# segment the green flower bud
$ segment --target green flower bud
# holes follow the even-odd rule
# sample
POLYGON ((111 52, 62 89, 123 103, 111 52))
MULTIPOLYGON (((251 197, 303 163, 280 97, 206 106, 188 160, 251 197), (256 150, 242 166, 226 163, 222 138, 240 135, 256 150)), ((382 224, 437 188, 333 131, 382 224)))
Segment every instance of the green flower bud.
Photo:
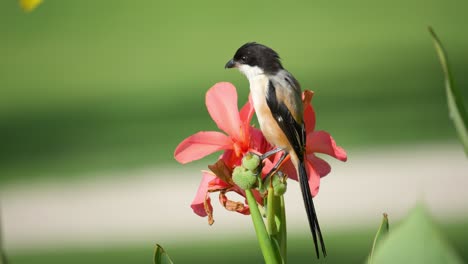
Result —
POLYGON ((248 153, 243 157, 242 162, 242 166, 247 169, 251 171, 256 172, 259 166, 261 161, 259 156, 251 153, 248 153))
POLYGON ((287 188, 287 175, 286 175, 280 171, 279 171, 267 179, 266 178, 265 184, 267 187, 267 189, 270 185, 273 189, 275 197, 276 196, 280 196, 284 194, 286 192, 287 188))
POLYGON ((284 194, 286 192, 287 188, 287 183, 285 182, 283 183, 279 183, 281 184, 275 185, 273 187, 275 197, 276 196, 280 196, 284 194))
POLYGON ((257 176, 251 171, 241 166, 237 166, 239 167, 235 167, 232 176, 234 183, 244 190, 251 189, 255 187, 257 180, 257 176))

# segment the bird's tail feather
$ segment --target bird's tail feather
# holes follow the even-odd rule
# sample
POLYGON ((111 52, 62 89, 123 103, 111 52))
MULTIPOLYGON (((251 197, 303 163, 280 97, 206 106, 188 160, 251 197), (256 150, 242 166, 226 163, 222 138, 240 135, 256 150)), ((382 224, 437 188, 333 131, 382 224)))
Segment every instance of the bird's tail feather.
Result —
POLYGON ((308 219, 314 242, 317 258, 320 258, 317 237, 318 234, 318 238, 323 255, 326 257, 326 251, 325 246, 321 232, 313 201, 312 195, 309 187, 307 173, 305 167, 304 162, 299 160, 297 164, 298 175, 299 177, 299 181, 307 214, 308 219))

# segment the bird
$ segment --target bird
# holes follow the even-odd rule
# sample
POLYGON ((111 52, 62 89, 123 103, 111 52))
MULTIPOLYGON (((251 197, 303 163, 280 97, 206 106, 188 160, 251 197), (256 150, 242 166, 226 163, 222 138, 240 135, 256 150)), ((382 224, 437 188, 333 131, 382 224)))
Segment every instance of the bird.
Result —
POLYGON ((262 155, 262 159, 282 151, 281 159, 276 163, 271 172, 278 169, 285 158, 289 155, 298 175, 300 186, 317 257, 320 258, 318 242, 324 257, 326 256, 326 250, 319 224, 312 196, 304 163, 306 140, 306 135, 303 112, 302 91, 299 83, 294 76, 283 67, 280 57, 274 50, 264 45, 254 42, 248 42, 237 49, 233 57, 225 65, 225 69, 236 68, 248 79, 254 108, 260 128, 267 141, 276 147, 272 150, 262 155))

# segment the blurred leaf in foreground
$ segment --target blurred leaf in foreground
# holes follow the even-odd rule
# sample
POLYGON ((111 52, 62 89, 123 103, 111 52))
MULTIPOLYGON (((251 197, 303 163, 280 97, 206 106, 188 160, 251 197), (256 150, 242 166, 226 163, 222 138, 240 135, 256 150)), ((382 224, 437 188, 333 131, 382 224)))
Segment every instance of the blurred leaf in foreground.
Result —
POLYGON ((6 264, 8 263, 3 247, 3 239, 2 228, 1 213, 0 215, 0 264, 6 264))
POLYGON ((433 29, 429 27, 429 31, 431 35, 441 64, 444 72, 445 81, 449 112, 450 116, 454 123, 457 132, 464 146, 465 153, 468 157, 468 116, 466 108, 463 99, 461 91, 457 89, 454 83, 452 75, 450 69, 447 55, 443 47, 441 42, 433 29))
POLYGON ((162 247, 158 244, 156 244, 156 247, 154 257, 154 263, 157 264, 173 264, 173 262, 169 256, 162 247))
POLYGON ((387 235, 389 231, 389 226, 388 215, 385 213, 384 212, 382 222, 375 236, 371 252, 368 263, 370 264, 373 263, 373 257, 374 253, 381 242, 387 235))
POLYGON ((418 206, 411 211, 409 215, 398 227, 394 228, 380 244, 374 253, 372 261, 379 264, 384 263, 410 263, 414 264, 423 263, 427 264, 438 263, 445 263, 450 264, 459 263, 463 263, 461 259, 437 229, 430 216, 423 206, 418 206))
POLYGON ((40 5, 43 1, 44 0, 19 0, 19 3, 22 9, 26 12, 30 12, 32 11, 40 5))

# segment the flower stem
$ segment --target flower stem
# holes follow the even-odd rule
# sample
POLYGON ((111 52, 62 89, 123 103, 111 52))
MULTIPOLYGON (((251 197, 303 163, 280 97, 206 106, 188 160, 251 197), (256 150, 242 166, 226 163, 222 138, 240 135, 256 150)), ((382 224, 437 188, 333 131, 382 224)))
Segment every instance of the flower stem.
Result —
POLYGON ((287 263, 287 248, 286 219, 284 201, 284 196, 275 196, 274 192, 272 187, 269 187, 267 199, 267 221, 268 231, 277 248, 281 255, 282 263, 287 263))
POLYGON ((285 208, 284 195, 281 195, 280 198, 280 219, 279 230, 280 236, 279 234, 280 249, 281 255, 283 259, 283 263, 286 264, 287 262, 287 234, 286 217, 285 208))
POLYGON ((276 248, 273 243, 269 236, 261 215, 259 211, 257 203, 251 189, 245 190, 246 194, 247 202, 249 206, 252 219, 256 233, 257 237, 264 259, 267 264, 277 264, 281 263, 279 253, 275 250, 276 248))
POLYGON ((268 232, 270 236, 274 237, 278 234, 278 230, 277 223, 275 217, 278 212, 277 211, 278 198, 274 194, 273 187, 270 186, 268 189, 267 204, 267 222, 268 232))

